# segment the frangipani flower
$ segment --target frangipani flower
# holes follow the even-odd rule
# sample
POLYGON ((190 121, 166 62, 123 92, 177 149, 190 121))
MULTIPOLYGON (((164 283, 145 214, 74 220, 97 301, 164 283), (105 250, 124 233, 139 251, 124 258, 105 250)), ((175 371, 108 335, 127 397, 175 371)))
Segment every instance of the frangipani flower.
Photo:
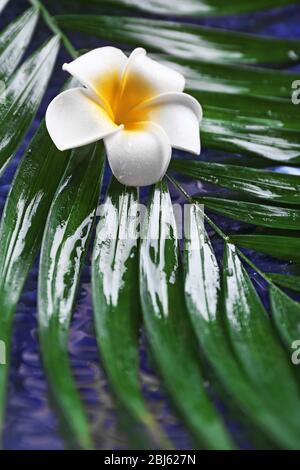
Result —
POLYGON ((140 48, 134 49, 129 58, 120 50, 113 47, 103 47, 88 52, 68 64, 64 64, 63 68, 76 78, 84 86, 65 91, 56 97, 50 104, 46 113, 46 125, 52 139, 59 150, 64 150, 79 147, 103 139, 108 159, 112 172, 122 184, 132 186, 143 186, 155 183, 163 177, 168 167, 171 156, 172 147, 189 151, 195 154, 200 154, 199 123, 202 117, 201 107, 195 99, 183 92, 185 81, 181 74, 147 57, 145 49, 140 48))

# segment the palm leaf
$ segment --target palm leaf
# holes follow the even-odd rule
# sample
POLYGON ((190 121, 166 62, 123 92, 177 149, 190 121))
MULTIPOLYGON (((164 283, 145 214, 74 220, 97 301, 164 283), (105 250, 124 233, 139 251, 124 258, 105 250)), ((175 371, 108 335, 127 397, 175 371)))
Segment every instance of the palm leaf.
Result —
MULTIPOLYGON (((26 152, 15 177, 3 213, 0 228, 0 322, 1 339, 6 343, 9 352, 13 316, 27 276, 36 256, 40 245, 49 208, 66 163, 67 154, 59 152, 54 146, 43 123, 30 144, 26 152)), ((0 434, 2 434, 3 421, 5 409, 6 383, 9 364, 0 367, 0 434)))
POLYGON ((243 120, 238 118, 238 113, 230 109, 220 111, 214 109, 212 118, 208 116, 203 120, 202 135, 202 144, 208 148, 257 156, 280 162, 298 162, 300 155, 299 132, 290 130, 269 128, 267 124, 268 119, 257 126, 251 120, 247 125, 247 119, 243 120))
POLYGON ((224 299, 224 312, 226 316, 226 324, 233 348, 250 381, 255 386, 256 391, 269 409, 280 417, 282 431, 286 432, 287 446, 297 449, 299 445, 299 389, 289 364, 273 333, 270 321, 256 292, 247 274, 238 257, 234 246, 226 243, 225 248, 223 277, 224 299))
POLYGON ((94 4, 92 3, 98 4, 102 7, 106 6, 112 8, 120 7, 130 11, 142 11, 152 13, 171 15, 178 15, 182 16, 186 15, 199 16, 205 16, 231 14, 244 13, 246 12, 257 11, 261 9, 272 8, 292 4, 296 1, 288 0, 255 0, 249 3, 242 0, 232 0, 224 2, 220 2, 219 0, 188 0, 184 2, 179 2, 171 3, 166 0, 152 0, 145 2, 141 2, 138 0, 90 0, 89 3, 94 4))
MULTIPOLYGON (((291 84, 299 76, 295 73, 277 70, 275 74, 273 70, 245 65, 216 63, 190 59, 178 58, 162 54, 152 54, 153 58, 177 70, 184 75, 186 82, 186 87, 188 91, 193 90, 211 92, 217 92, 219 97, 226 93, 232 95, 236 98, 240 95, 253 97, 257 96, 269 98, 282 98, 290 101, 291 93, 291 84)), ((229 104, 231 108, 233 99, 229 104)))
POLYGON ((37 22, 38 16, 36 9, 32 8, 28 10, 13 22, 9 24, 5 30, 0 34, 0 79, 6 82, 19 63, 31 39, 37 22))
POLYGON ((145 327, 150 346, 166 386, 173 401, 203 447, 227 449, 232 447, 231 441, 207 396, 199 369, 199 363, 192 333, 186 314, 182 276, 177 244, 176 225, 170 197, 165 182, 156 185, 151 199, 141 242, 140 261, 140 287, 145 327))
POLYGON ((268 205, 242 201, 225 199, 213 197, 201 197, 197 198, 200 202, 204 203, 207 208, 219 214, 254 225, 278 229, 295 230, 299 230, 300 225, 300 211, 296 209, 268 205))
POLYGON ((0 14, 5 7, 9 0, 0 0, 0 14))
POLYGON ((7 89, 2 93, 5 93, 4 102, 0 110, 0 133, 1 137, 0 152, 0 176, 3 171, 21 143, 34 117, 42 99, 52 72, 58 51, 59 47, 59 39, 54 37, 39 50, 32 55, 19 69, 9 82, 7 89), (14 128, 14 132, 10 131, 14 128))
POLYGON ((134 235, 139 226, 139 208, 137 191, 133 189, 127 189, 114 180, 111 184, 100 216, 93 256, 93 289, 96 332, 102 359, 114 390, 118 398, 136 421, 141 423, 148 429, 153 441, 169 446, 144 403, 138 378, 139 361, 138 346, 140 320, 140 306, 138 300, 139 293, 138 284, 138 237, 134 235))
POLYGON ((197 26, 184 23, 119 16, 75 15, 63 15, 56 18, 59 24, 64 28, 85 33, 102 39, 120 44, 127 44, 131 46, 145 46, 149 51, 165 53, 180 58, 210 62, 246 64, 276 64, 293 63, 299 61, 300 47, 300 41, 279 39, 266 37, 259 37, 253 35, 197 26))
POLYGON ((55 400, 68 427, 73 441, 84 448, 92 448, 92 443, 89 428, 83 407, 75 387, 69 364, 67 348, 70 321, 76 293, 80 278, 81 269, 88 246, 99 196, 104 159, 102 149, 95 145, 91 145, 74 151, 69 161, 67 168, 54 197, 48 218, 41 253, 39 280, 39 315, 41 348, 45 367, 55 400))
POLYGON ((253 197, 288 204, 300 205, 300 184, 299 177, 295 175, 277 173, 269 171, 263 171, 252 168, 240 166, 219 164, 217 163, 176 159, 171 162, 170 168, 186 176, 208 182, 253 197))
POLYGON ((250 384, 233 351, 225 330, 224 320, 221 307, 221 276, 217 261, 210 242, 204 227, 203 214, 198 205, 194 204, 190 206, 187 230, 188 234, 185 247, 185 293, 188 311, 203 353, 211 365, 229 396, 229 401, 234 400, 235 404, 239 406, 240 410, 255 427, 257 434, 257 427, 272 441, 283 447, 289 445, 289 440, 281 426, 281 419, 267 407, 257 392, 256 387, 250 384))
POLYGON ((212 93, 208 91, 200 91, 191 90, 191 94, 200 101, 204 109, 207 113, 209 119, 215 119, 215 116, 219 116, 221 112, 226 112, 226 110, 232 110, 238 116, 240 121, 245 121, 249 125, 253 119, 253 123, 262 127, 267 126, 275 130, 279 128, 285 130, 299 130, 300 126, 295 120, 300 114, 298 108, 289 101, 286 101, 273 96, 271 99, 241 94, 236 100, 232 100, 232 96, 228 93, 216 92, 212 93), (272 108, 271 112, 268 111, 272 108))
POLYGON ((294 341, 298 340, 299 336, 300 308, 300 304, 293 300, 279 289, 274 286, 270 286, 270 292, 271 308, 277 328, 285 343, 289 351, 292 346, 294 341))
POLYGON ((293 290, 297 292, 300 292, 300 278, 299 276, 295 276, 282 274, 272 273, 268 273, 268 276, 274 283, 287 288, 293 290))
POLYGON ((239 245, 274 257, 280 259, 291 261, 300 262, 300 242, 298 237, 292 237, 276 235, 254 235, 234 235, 230 237, 234 243, 239 245))

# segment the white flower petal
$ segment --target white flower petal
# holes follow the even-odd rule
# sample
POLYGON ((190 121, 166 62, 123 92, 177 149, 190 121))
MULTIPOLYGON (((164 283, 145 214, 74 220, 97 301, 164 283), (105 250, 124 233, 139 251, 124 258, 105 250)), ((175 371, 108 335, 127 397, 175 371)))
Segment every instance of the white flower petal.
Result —
POLYGON ((118 181, 125 185, 132 186, 144 186, 156 183, 161 180, 165 173, 169 164, 171 156, 171 146, 168 138, 163 129, 153 123, 144 122, 146 123, 136 123, 132 130, 122 130, 114 134, 104 138, 105 145, 108 159, 111 169, 118 181))
POLYGON ((49 105, 46 114, 46 125, 49 133, 53 141, 59 150, 64 150, 79 147, 100 140, 105 136, 118 130, 120 128, 114 124, 104 109, 97 103, 93 99, 89 91, 82 88, 74 88, 66 91, 58 95, 49 105))
POLYGON ((63 69, 67 71, 77 79, 85 86, 95 92, 105 103, 110 105, 117 94, 124 70, 128 61, 127 56, 118 48, 108 46, 95 49, 83 55, 71 62, 63 65, 63 69))
POLYGON ((166 92, 182 92, 185 85, 185 80, 182 74, 148 57, 145 50, 141 48, 138 48, 133 51, 128 60, 127 66, 124 71, 122 85, 122 95, 126 96, 126 100, 130 105, 132 107, 148 99, 166 92))
POLYGON ((190 152, 199 155, 201 148, 200 143, 199 124, 202 118, 202 109, 197 100, 189 95, 182 93, 165 93, 155 98, 148 100, 139 107, 147 112, 147 119, 155 123, 164 129, 170 140, 172 147, 190 152))

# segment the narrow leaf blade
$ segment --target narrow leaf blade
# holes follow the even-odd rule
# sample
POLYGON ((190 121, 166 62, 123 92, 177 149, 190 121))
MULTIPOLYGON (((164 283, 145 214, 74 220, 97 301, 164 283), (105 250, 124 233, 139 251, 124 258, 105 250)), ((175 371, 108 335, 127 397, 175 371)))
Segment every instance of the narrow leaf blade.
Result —
POLYGON ((239 245, 265 254, 276 258, 285 260, 290 261, 300 262, 300 242, 299 237, 292 237, 272 235, 233 235, 229 238, 235 243, 239 245))
POLYGON ((287 347, 289 352, 292 352, 291 348, 292 348, 294 341, 299 340, 300 312, 300 306, 298 302, 296 302, 278 288, 271 285, 269 289, 272 313, 278 330, 281 336, 287 347))
MULTIPOLYGON (((58 152, 48 134, 43 122, 29 146, 22 160, 11 187, 3 213, 0 228, 0 322, 1 338, 6 344, 8 358, 9 356, 11 331, 14 312, 29 271, 37 254, 42 238, 48 211, 57 187, 65 168, 67 153, 58 152)), ((9 360, 6 365, 0 367, 0 434, 1 436, 5 408, 6 384, 9 360)))
POLYGON ((226 317, 226 324, 233 348, 249 379, 256 388, 258 394, 265 403, 267 408, 281 419, 281 428, 286 434, 288 448, 299 448, 299 418, 300 414, 299 399, 299 390, 288 359, 276 338, 270 321, 244 267, 239 259, 234 246, 226 243, 225 249, 223 278, 224 296, 224 310, 226 317))
POLYGON ((291 95, 291 85, 299 76, 295 73, 277 70, 276 71, 264 68, 233 64, 211 63, 205 61, 181 58, 176 58, 169 55, 157 54, 150 54, 154 59, 163 63, 168 66, 177 70, 184 75, 186 82, 186 88, 189 94, 195 90, 216 93, 219 98, 220 94, 234 95, 236 97, 250 95, 251 97, 258 96, 266 98, 280 98, 290 101, 291 95))
MULTIPOLYGON (((261 120, 258 124, 258 118, 243 117, 239 118, 239 113, 233 109, 224 109, 220 110, 208 107, 205 111, 205 116, 201 126, 203 146, 224 151, 256 156, 279 162, 299 162, 300 158, 299 130, 283 129, 278 124, 278 128, 269 127, 269 120, 261 120)), ((272 112, 272 103, 268 111, 272 112)))
POLYGON ((236 191, 243 193, 252 197, 291 204, 300 204, 300 184, 299 177, 295 175, 277 173, 269 171, 265 171, 249 167, 222 164, 198 161, 176 159, 171 161, 170 168, 184 175, 192 178, 201 180, 236 191))
POLYGON ((300 51, 300 41, 255 36, 250 34, 233 32, 176 22, 122 16, 72 15, 63 15, 56 18, 59 24, 63 27, 74 31, 78 31, 110 41, 116 42, 120 44, 127 44, 134 47, 143 46, 149 50, 165 53, 177 57, 210 62, 247 64, 298 62, 300 51))
POLYGON ((251 224, 278 229, 295 230, 299 230, 300 224, 300 210, 295 209, 248 202, 210 197, 202 197, 200 198, 196 198, 211 210, 224 216, 251 224))
POLYGON ((140 311, 138 281, 138 245, 139 215, 138 194, 136 189, 123 187, 114 179, 111 184, 103 206, 101 212, 94 249, 92 267, 92 277, 94 308, 94 316, 97 338, 103 361, 112 386, 118 398, 129 412, 134 420, 143 424, 149 431, 151 437, 161 445, 166 441, 146 407, 142 396, 140 383, 138 379, 139 367, 139 340, 140 311))
POLYGON ((0 0, 0 14, 5 7, 9 0, 0 0))
POLYGON ((7 26, 0 36, 0 80, 7 81, 19 63, 32 37, 38 18, 38 13, 35 8, 31 8, 7 26))
POLYGON ((43 361, 54 399, 74 441, 81 447, 87 449, 93 447, 89 426, 84 409, 75 385, 68 357, 68 346, 69 326, 76 295, 80 279, 81 270, 88 246, 99 197, 104 163, 104 154, 102 145, 93 144, 73 151, 71 158, 53 201, 48 218, 42 247, 40 264, 38 297, 39 301, 39 328, 43 361))
POLYGON ((132 11, 138 11, 168 15, 189 16, 203 16, 235 14, 243 13, 278 7, 293 4, 296 0, 255 0, 251 2, 246 2, 243 0, 234 0, 223 2, 219 0, 187 0, 180 2, 176 2, 172 3, 167 0, 149 0, 145 3, 138 0, 90 0, 90 3, 100 4, 102 8, 106 6, 113 8, 122 8, 132 11))
POLYGON ((294 291, 299 292, 300 292, 300 277, 291 275, 274 273, 268 273, 268 277, 275 283, 283 287, 285 287, 294 291))
POLYGON ((203 352, 212 366, 218 378, 229 394, 230 399, 233 399, 234 406, 239 408, 240 413, 246 414, 247 418, 255 428, 262 431, 278 445, 283 447, 287 445, 286 433, 281 429, 281 420, 265 406, 255 388, 250 382, 233 352, 224 327, 223 315, 220 306, 221 292, 219 267, 204 227, 203 214, 198 205, 190 205, 187 229, 188 233, 185 244, 185 296, 189 314, 196 334, 203 352))
POLYGON ((174 403, 197 438, 198 442, 205 448, 220 449, 232 448, 232 444, 221 420, 214 409, 206 393, 199 368, 199 361, 195 347, 194 338, 187 316, 184 299, 182 276, 177 243, 176 224, 170 197, 165 183, 158 183, 154 190, 149 207, 141 244, 140 257, 140 288, 146 333, 154 356, 165 384, 174 403))
POLYGON ((54 37, 39 50, 32 55, 19 69, 15 74, 4 92, 5 94, 4 104, 0 106, 0 175, 5 168, 19 146, 35 115, 42 98, 51 75, 59 48, 59 39, 54 37))

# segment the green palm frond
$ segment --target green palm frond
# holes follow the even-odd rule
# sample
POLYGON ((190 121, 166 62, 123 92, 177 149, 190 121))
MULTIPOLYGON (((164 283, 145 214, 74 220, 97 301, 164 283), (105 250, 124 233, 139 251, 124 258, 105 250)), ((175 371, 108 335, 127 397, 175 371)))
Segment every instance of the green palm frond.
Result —
POLYGON ((35 115, 40 104, 52 72, 59 47, 59 39, 54 37, 37 51, 25 62, 22 65, 9 81, 5 94, 4 104, 2 104, 0 112, 0 121, 2 142, 0 150, 0 175, 15 153, 22 141, 35 115))
POLYGON ((136 18, 127 16, 122 17, 99 15, 63 15, 56 18, 58 24, 67 29, 81 32, 107 41, 134 46, 138 43, 149 51, 165 53, 175 57, 192 59, 199 61, 244 64, 276 64, 295 63, 299 60, 300 46, 299 41, 278 39, 266 37, 260 37, 245 33, 233 32, 220 29, 203 27, 176 22, 136 18))
POLYGON ((300 313, 300 304, 292 299, 275 286, 270 286, 270 296, 271 306, 275 321, 279 332, 283 340, 288 348, 290 348, 298 334, 298 330, 300 313), (288 312, 288 315, 285 313, 288 312))
MULTIPOLYGON (((221 285, 221 273, 210 241, 204 227, 202 209, 196 204, 191 204, 189 215, 189 237, 187 237, 184 261, 185 265, 185 294, 188 311, 203 353, 212 366, 222 387, 234 401, 234 406, 239 410, 240 416, 246 414, 247 422, 255 426, 256 432, 261 432, 280 446, 287 447, 291 446, 290 440, 281 424, 282 420, 278 413, 273 412, 259 393, 255 393, 252 385, 232 348, 232 345, 226 333, 226 326, 223 315, 224 311, 222 307, 224 303, 223 292, 221 285)), ((232 278, 232 282, 237 284, 237 279, 233 277, 234 272, 230 273, 232 278)), ((253 290, 250 300, 257 300, 253 290)), ((244 314, 243 309, 240 313, 242 321, 244 314)), ((246 340, 245 348, 249 347, 246 340)), ((231 314, 231 309, 226 312, 231 314)), ((234 319, 229 318, 229 322, 234 319)))
POLYGON ((207 396, 199 369, 199 361, 192 331, 188 321, 184 299, 184 294, 181 265, 178 252, 175 217, 173 213, 171 199, 165 182, 156 185, 149 203, 148 220, 146 220, 141 244, 140 257, 140 288, 145 327, 153 354, 165 384, 172 399, 196 437, 199 445, 212 449, 231 449, 232 445, 221 422, 207 396))
POLYGON ((270 234, 263 235, 252 234, 248 235, 233 235, 231 238, 233 242, 240 246, 254 250, 258 252, 263 253, 276 258, 289 261, 293 261, 298 263, 300 260, 300 256, 298 250, 300 246, 299 241, 297 234, 293 238, 292 236, 278 235, 268 235, 270 234))
POLYGON ((226 242, 225 246, 223 278, 223 306, 226 319, 226 327, 233 347, 237 357, 247 376, 266 406, 271 412, 280 417, 282 430, 284 429, 290 447, 297 449, 299 436, 299 419, 297 415, 299 408, 297 404, 299 396, 299 389, 294 377, 292 368, 286 359, 285 355, 274 334, 271 322, 255 290, 245 269, 242 265, 234 246, 226 242))
POLYGON ((4 8, 5 7, 9 0, 1 0, 0 3, 0 14, 1 12, 4 8))
POLYGON ((300 292, 300 277, 298 276, 274 273, 268 273, 268 276, 274 283, 287 288, 291 290, 296 292, 300 292))
MULTIPOLYGON (((47 132, 44 124, 41 124, 40 128, 35 135, 20 164, 10 190, 2 216, 0 228, 0 309, 1 337, 5 342, 9 352, 13 316, 27 276, 37 254, 43 235, 43 231, 51 203, 67 162, 67 153, 63 154, 56 149, 47 132)), ((0 367, 0 424, 2 430, 6 398, 6 382, 8 370, 8 365, 0 367)))
MULTIPOLYGON (((75 383, 68 357, 68 339, 83 263, 92 244, 92 290, 96 335, 101 358, 116 402, 128 415, 128 435, 132 426, 139 425, 155 447, 172 447, 143 395, 139 371, 139 339, 142 326, 156 368, 176 411, 194 437, 197 447, 216 449, 231 449, 235 446, 207 387, 207 378, 229 408, 254 433, 257 446, 296 449, 300 447, 299 374, 294 373, 288 354, 299 333, 300 304, 286 294, 284 287, 300 293, 299 252, 300 208, 300 176, 275 172, 269 168, 281 161, 295 167, 300 159, 300 108, 291 104, 291 86, 298 74, 281 69, 300 62, 300 41, 270 38, 193 25, 185 22, 184 16, 202 16, 241 13, 294 4, 287 0, 220 1, 214 0, 153 1, 115 0, 81 2, 93 6, 97 14, 67 14, 56 16, 47 10, 42 0, 30 0, 30 8, 0 32, 0 78, 6 85, 0 96, 0 176, 4 172, 23 142, 47 89, 60 47, 64 47, 72 59, 79 55, 69 37, 69 31, 77 31, 126 48, 144 46, 159 60, 182 72, 186 78, 188 92, 201 102, 205 111, 201 134, 204 147, 239 153, 221 162, 179 159, 172 161, 167 178, 152 189, 140 239, 126 236, 140 224, 139 191, 121 186, 113 178, 101 209, 95 238, 92 242, 105 161, 104 148, 98 144, 67 152, 57 151, 42 122, 21 159, 7 198, 0 225, 0 337, 10 350, 14 314, 29 272, 41 247, 38 287, 39 341, 45 372, 58 416, 67 425, 70 442, 65 445, 94 448, 92 429, 75 383), (196 249, 189 237, 184 240, 184 255, 182 259, 168 183, 183 194, 189 204, 189 234, 197 244, 196 249), (295 273, 264 273, 239 247, 295 263, 295 273), (172 174, 207 183, 222 189, 221 197, 189 195, 172 174), (39 19, 48 26, 50 39, 21 63, 39 19), (224 233, 206 213, 206 209, 230 219, 247 223, 243 234, 224 233), (267 283, 272 315, 268 315, 246 270, 247 265, 267 283), (223 270, 219 265, 203 221, 224 243, 223 270), (176 21, 128 16, 139 11, 179 16, 176 21)), ((0 367, 0 436, 3 432, 9 364, 0 367)), ((9 2, 0 0, 0 12, 9 2)))
POLYGON ((235 165, 189 160, 184 160, 176 159, 171 162, 170 168, 183 175, 188 176, 194 179, 208 182, 240 193, 250 197, 286 204, 296 205, 300 204, 300 181, 298 176, 287 174, 281 174, 266 170, 264 171, 255 168, 247 167, 240 167, 235 165))
POLYGON ((30 41, 36 25, 38 17, 38 12, 33 8, 31 8, 9 25, 0 35, 0 76, 2 80, 7 81, 19 63, 30 41))
POLYGON ((143 423, 152 441, 158 445, 170 446, 163 433, 147 408, 144 401, 138 377, 139 371, 139 357, 138 352, 139 330, 141 323, 141 311, 139 299, 138 270, 138 251, 139 239, 133 235, 135 230, 139 223, 138 193, 136 189, 127 189, 114 179, 110 185, 100 216, 97 231, 92 262, 92 282, 94 305, 96 333, 102 360, 118 400, 129 410, 136 423, 143 423))
MULTIPOLYGON (((176 2, 172 3, 165 0, 149 0, 146 2, 142 2, 138 0, 89 0, 87 3, 99 5, 102 7, 108 7, 112 8, 117 7, 123 8, 130 11, 142 11, 150 13, 185 16, 185 15, 196 16, 206 16, 230 14, 244 13, 246 12, 257 11, 261 9, 272 8, 293 4, 296 1, 284 0, 254 0, 251 2, 245 2, 242 0, 229 0, 225 2, 221 2, 218 0, 186 0, 183 2, 176 2)), ((86 2, 86 0, 79 0, 86 2)))
MULTIPOLYGON (((295 73, 280 70, 276 70, 276 74, 270 69, 257 66, 253 67, 248 65, 228 64, 206 61, 202 58, 199 60, 174 57, 163 54, 151 53, 152 57, 171 67, 175 68, 185 76, 187 90, 196 92, 200 91, 215 92, 219 94, 217 96, 224 99, 223 94, 248 97, 281 98, 290 102, 291 93, 290 84, 295 80, 295 73)), ((229 102, 227 97, 227 106, 231 107, 235 103, 229 102)))
POLYGON ((88 246, 98 203, 104 164, 103 149, 101 145, 94 144, 73 151, 64 174, 59 184, 50 209, 45 230, 41 253, 38 296, 39 302, 40 339, 44 365, 50 380, 53 393, 67 427, 71 429, 71 435, 75 436, 78 443, 84 448, 92 448, 92 443, 85 413, 73 382, 72 375, 69 365, 67 349, 70 319, 80 278, 81 270, 88 246))
POLYGON ((206 207, 215 212, 240 221, 258 226, 267 227, 276 229, 295 230, 299 230, 300 214, 300 210, 278 206, 268 205, 260 203, 246 202, 239 200, 224 199, 216 197, 200 197, 196 199, 207 206, 206 207))

